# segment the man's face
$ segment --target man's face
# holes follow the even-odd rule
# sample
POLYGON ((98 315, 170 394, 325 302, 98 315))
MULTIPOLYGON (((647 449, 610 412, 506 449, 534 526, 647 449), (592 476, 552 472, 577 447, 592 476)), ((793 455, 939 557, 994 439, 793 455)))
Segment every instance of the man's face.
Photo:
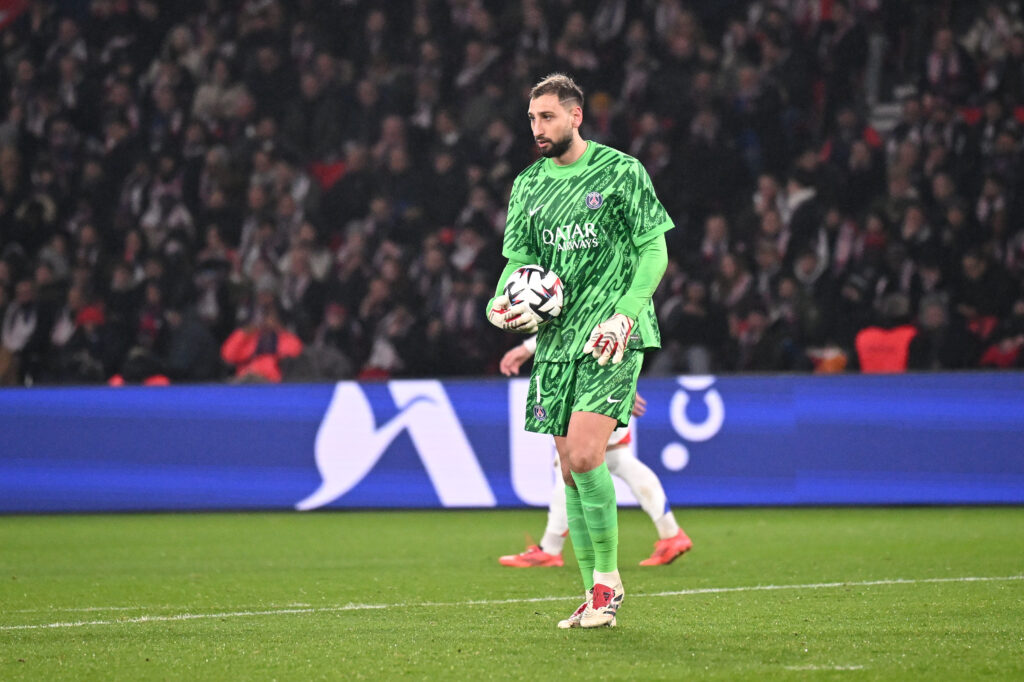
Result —
POLYGON ((909 99, 904 102, 903 112, 904 114, 904 119, 911 122, 915 122, 919 119, 921 111, 919 101, 914 99, 909 99))
POLYGON ((1024 55, 1024 37, 1019 36, 1015 35, 1012 39, 1010 43, 1010 50, 1015 56, 1019 56, 1024 55))
POLYGON ((302 94, 307 100, 312 100, 316 98, 319 93, 319 80, 313 73, 304 73, 300 80, 300 86, 302 94))
POLYGON ((33 284, 27 280, 19 281, 16 287, 15 300, 21 304, 27 304, 33 301, 35 292, 33 284))
POLYGON ((942 306, 933 304, 925 307, 921 314, 921 322, 924 327, 929 330, 937 330, 944 326, 946 322, 945 312, 942 306))
POLYGON ((976 281, 981 279, 985 272, 986 266, 985 262, 976 256, 968 255, 962 259, 962 266, 965 276, 972 281, 976 281))
POLYGON ((795 268, 799 273, 808 276, 813 273, 817 266, 817 258, 812 254, 804 254, 798 258, 795 268))
POLYGON ((778 186, 774 178, 768 175, 761 175, 758 179, 758 190, 765 198, 774 199, 778 192, 778 186))
POLYGON ((573 140, 574 130, 582 120, 582 110, 577 106, 568 109, 559 102, 556 94, 546 94, 531 100, 528 113, 532 132, 541 154, 549 158, 562 156, 569 148, 573 140))

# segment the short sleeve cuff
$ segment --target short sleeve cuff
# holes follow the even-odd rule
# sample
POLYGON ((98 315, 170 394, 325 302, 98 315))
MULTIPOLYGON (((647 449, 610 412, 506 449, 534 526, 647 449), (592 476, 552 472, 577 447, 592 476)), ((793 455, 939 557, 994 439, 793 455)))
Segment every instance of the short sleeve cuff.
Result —
POLYGON ((642 245, 675 227, 673 220, 666 220, 658 225, 645 231, 643 234, 638 237, 634 236, 633 241, 634 245, 638 247, 642 245))

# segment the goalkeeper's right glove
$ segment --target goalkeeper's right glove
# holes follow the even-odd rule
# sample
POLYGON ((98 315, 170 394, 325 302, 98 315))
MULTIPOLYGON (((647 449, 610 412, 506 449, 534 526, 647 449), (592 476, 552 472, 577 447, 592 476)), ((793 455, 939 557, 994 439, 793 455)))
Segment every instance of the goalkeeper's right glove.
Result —
POLYGON ((491 324, 503 330, 525 333, 533 333, 537 331, 539 323, 539 319, 526 302, 521 302, 511 306, 508 295, 503 294, 494 298, 490 303, 487 317, 491 324))

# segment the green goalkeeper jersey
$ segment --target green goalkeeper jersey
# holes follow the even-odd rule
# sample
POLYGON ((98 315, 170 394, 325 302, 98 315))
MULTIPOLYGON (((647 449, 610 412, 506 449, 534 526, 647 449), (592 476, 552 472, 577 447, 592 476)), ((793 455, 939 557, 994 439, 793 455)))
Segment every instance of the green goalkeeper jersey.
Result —
MULTIPOLYGON (((579 358, 594 326, 614 315, 616 304, 633 281, 639 259, 638 247, 675 226, 654 191, 649 175, 637 159, 599 143, 588 141, 586 150, 576 162, 562 167, 544 157, 520 172, 512 187, 502 254, 511 261, 540 265, 556 272, 565 286, 562 313, 539 331, 536 362, 567 362, 579 358)), ((659 348, 660 336, 653 304, 649 300, 637 319, 630 348, 659 348)))

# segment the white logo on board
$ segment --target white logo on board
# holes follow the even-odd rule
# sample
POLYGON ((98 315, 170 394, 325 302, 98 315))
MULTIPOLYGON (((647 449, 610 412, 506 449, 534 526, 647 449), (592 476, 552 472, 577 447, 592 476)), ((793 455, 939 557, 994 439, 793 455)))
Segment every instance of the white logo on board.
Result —
MULTIPOLYGON (((715 381, 715 376, 684 376, 677 379, 682 389, 674 394, 669 407, 670 420, 674 429, 682 439, 692 442, 703 442, 709 440, 719 433, 724 423, 726 414, 724 402, 719 391, 712 387, 715 381), (686 411, 692 393, 702 392, 707 414, 703 421, 697 423, 690 421, 686 411)), ((662 450, 661 456, 663 465, 669 470, 678 471, 686 467, 689 461, 689 451, 683 443, 671 443, 662 450)))
POLYGON ((370 403, 357 382, 338 383, 318 430, 315 441, 315 459, 322 481, 316 491, 294 505, 300 511, 316 509, 337 500, 356 486, 374 467, 400 433, 407 431, 442 504, 446 507, 494 507, 496 500, 440 381, 389 381, 388 388, 399 412, 391 419, 378 427, 370 403))

